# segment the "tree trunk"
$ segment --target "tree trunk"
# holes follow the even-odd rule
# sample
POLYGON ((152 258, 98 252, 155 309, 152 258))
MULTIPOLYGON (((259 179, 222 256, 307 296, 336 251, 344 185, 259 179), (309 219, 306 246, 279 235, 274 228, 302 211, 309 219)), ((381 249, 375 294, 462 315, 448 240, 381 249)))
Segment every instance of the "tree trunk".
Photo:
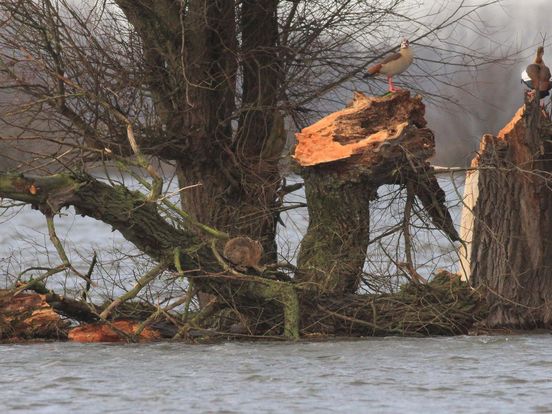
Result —
POLYGON ((374 192, 363 182, 357 183, 353 182, 345 183, 336 176, 304 173, 309 220, 309 226, 301 244, 298 263, 300 271, 295 278, 309 282, 309 288, 323 292, 355 292, 359 285, 369 240, 369 202, 374 198, 374 192))
POLYGON ((142 39, 147 83, 154 96, 154 105, 162 123, 165 142, 158 142, 155 154, 176 161, 179 188, 189 188, 180 193, 182 207, 199 221, 235 236, 242 235, 261 241, 265 250, 264 260, 270 262, 276 261, 275 233, 281 199, 278 194, 281 184, 278 164, 285 142, 283 123, 276 109, 282 71, 278 56, 277 0, 244 1, 238 6, 234 0, 191 0, 184 6, 169 0, 140 0, 136 2, 116 0, 142 39), (236 110, 237 101, 241 106, 236 110))
POLYGON ((338 295, 355 292, 359 286, 369 239, 369 201, 375 197, 378 187, 384 184, 410 184, 437 226, 453 239, 458 238, 450 216, 444 204, 444 193, 440 188, 430 166, 424 161, 434 153, 434 138, 432 132, 425 127, 424 106, 419 97, 411 98, 409 92, 400 92, 388 96, 371 98, 356 92, 353 102, 346 108, 331 114, 297 134, 298 143, 294 157, 303 167, 310 223, 307 233, 301 244, 298 260, 299 271, 296 278, 309 287, 322 293, 331 293, 338 295))
POLYGON ((182 192, 182 207, 199 221, 235 236, 244 235, 260 241, 264 248, 264 261, 276 262, 276 249, 275 238, 280 200, 277 193, 281 184, 278 162, 285 143, 283 124, 276 109, 281 68, 278 62, 277 45, 277 0, 243 1, 239 17, 241 44, 238 48, 235 9, 237 4, 232 0, 220 0, 213 2, 195 0, 190 3, 187 19, 186 68, 188 93, 186 97, 191 107, 186 108, 187 120, 184 125, 192 133, 191 148, 176 160, 180 188, 200 183, 201 186, 182 192), (235 113, 236 83, 238 59, 242 70, 241 95, 241 109, 238 117, 235 113), (236 131, 232 130, 231 122, 234 117, 239 119, 236 131))
POLYGON ((485 135, 482 139, 480 152, 474 163, 479 168, 478 189, 479 194, 474 209, 473 238, 470 261, 471 279, 473 286, 486 288, 486 298, 491 310, 485 324, 489 328, 503 327, 524 329, 529 328, 552 327, 552 220, 552 192, 551 188, 552 170, 552 130, 549 119, 541 113, 538 100, 529 101, 520 109, 512 120, 497 136, 485 135))

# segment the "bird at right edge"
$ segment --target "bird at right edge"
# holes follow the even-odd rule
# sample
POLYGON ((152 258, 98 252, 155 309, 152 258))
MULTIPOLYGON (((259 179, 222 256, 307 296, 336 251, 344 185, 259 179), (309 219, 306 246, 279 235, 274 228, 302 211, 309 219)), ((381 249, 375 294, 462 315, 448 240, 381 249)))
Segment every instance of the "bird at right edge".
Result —
POLYGON ((548 66, 543 62, 544 48, 543 46, 538 47, 534 61, 530 64, 527 67, 523 72, 521 77, 524 84, 537 94, 537 98, 540 99, 544 98, 549 95, 550 88, 552 90, 551 72, 548 66))
POLYGON ((365 78, 370 77, 378 74, 382 74, 387 76, 389 92, 393 92, 397 91, 394 86, 392 77, 405 71, 410 66, 413 61, 414 55, 409 46, 409 41, 405 38, 401 44, 400 51, 390 55, 385 58, 380 62, 368 68, 366 74, 362 77, 365 78))

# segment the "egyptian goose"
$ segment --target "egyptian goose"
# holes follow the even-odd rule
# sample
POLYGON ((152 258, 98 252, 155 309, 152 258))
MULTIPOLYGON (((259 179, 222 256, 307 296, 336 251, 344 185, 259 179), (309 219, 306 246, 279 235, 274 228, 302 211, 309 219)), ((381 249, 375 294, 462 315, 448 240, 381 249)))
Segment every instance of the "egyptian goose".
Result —
POLYGON ((544 49, 542 46, 537 48, 536 56, 533 63, 527 66, 526 70, 522 74, 522 82, 531 89, 537 90, 539 93, 538 97, 541 99, 549 95, 549 91, 552 87, 552 84, 550 80, 551 76, 550 70, 543 61, 544 49))
POLYGON ((413 61, 414 56, 412 51, 409 47, 409 41, 405 38, 401 44, 400 51, 387 57, 379 63, 367 69, 367 73, 363 77, 365 78, 379 74, 383 74, 387 76, 388 82, 389 92, 395 92, 396 90, 394 86, 392 77, 405 71, 413 61))

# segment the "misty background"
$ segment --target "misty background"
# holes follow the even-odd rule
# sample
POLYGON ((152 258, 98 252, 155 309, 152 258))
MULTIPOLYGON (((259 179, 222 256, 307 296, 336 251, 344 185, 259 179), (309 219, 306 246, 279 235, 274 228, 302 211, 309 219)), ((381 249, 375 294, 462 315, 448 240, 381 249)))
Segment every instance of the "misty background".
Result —
MULTIPOLYGON (((484 133, 496 134, 508 122, 523 103, 523 94, 524 88, 520 81, 521 73, 533 59, 537 46, 542 44, 544 35, 546 36, 544 61, 550 66, 552 62, 552 0, 505 0, 497 6, 482 10, 480 18, 484 25, 493 29, 493 41, 502 45, 505 53, 519 51, 519 55, 503 63, 489 64, 469 74, 461 74, 455 80, 463 85, 461 89, 444 86, 442 92, 452 97, 460 106, 453 104, 437 105, 426 102, 427 107, 426 118, 436 137, 436 155, 433 162, 440 165, 466 165, 479 147, 479 141, 484 133)), ((478 38, 478 33, 467 30, 463 42, 476 47, 485 47, 491 43, 486 37, 478 38)), ((546 98, 546 103, 550 104, 550 98, 546 98)))

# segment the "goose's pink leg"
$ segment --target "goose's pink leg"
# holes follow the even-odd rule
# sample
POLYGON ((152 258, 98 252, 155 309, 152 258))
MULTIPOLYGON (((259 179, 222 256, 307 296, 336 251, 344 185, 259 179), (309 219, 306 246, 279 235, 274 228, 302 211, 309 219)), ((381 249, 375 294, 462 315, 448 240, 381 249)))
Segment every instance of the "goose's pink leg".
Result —
POLYGON ((396 90, 394 86, 393 81, 391 76, 388 76, 388 80, 389 92, 395 92, 396 90))

